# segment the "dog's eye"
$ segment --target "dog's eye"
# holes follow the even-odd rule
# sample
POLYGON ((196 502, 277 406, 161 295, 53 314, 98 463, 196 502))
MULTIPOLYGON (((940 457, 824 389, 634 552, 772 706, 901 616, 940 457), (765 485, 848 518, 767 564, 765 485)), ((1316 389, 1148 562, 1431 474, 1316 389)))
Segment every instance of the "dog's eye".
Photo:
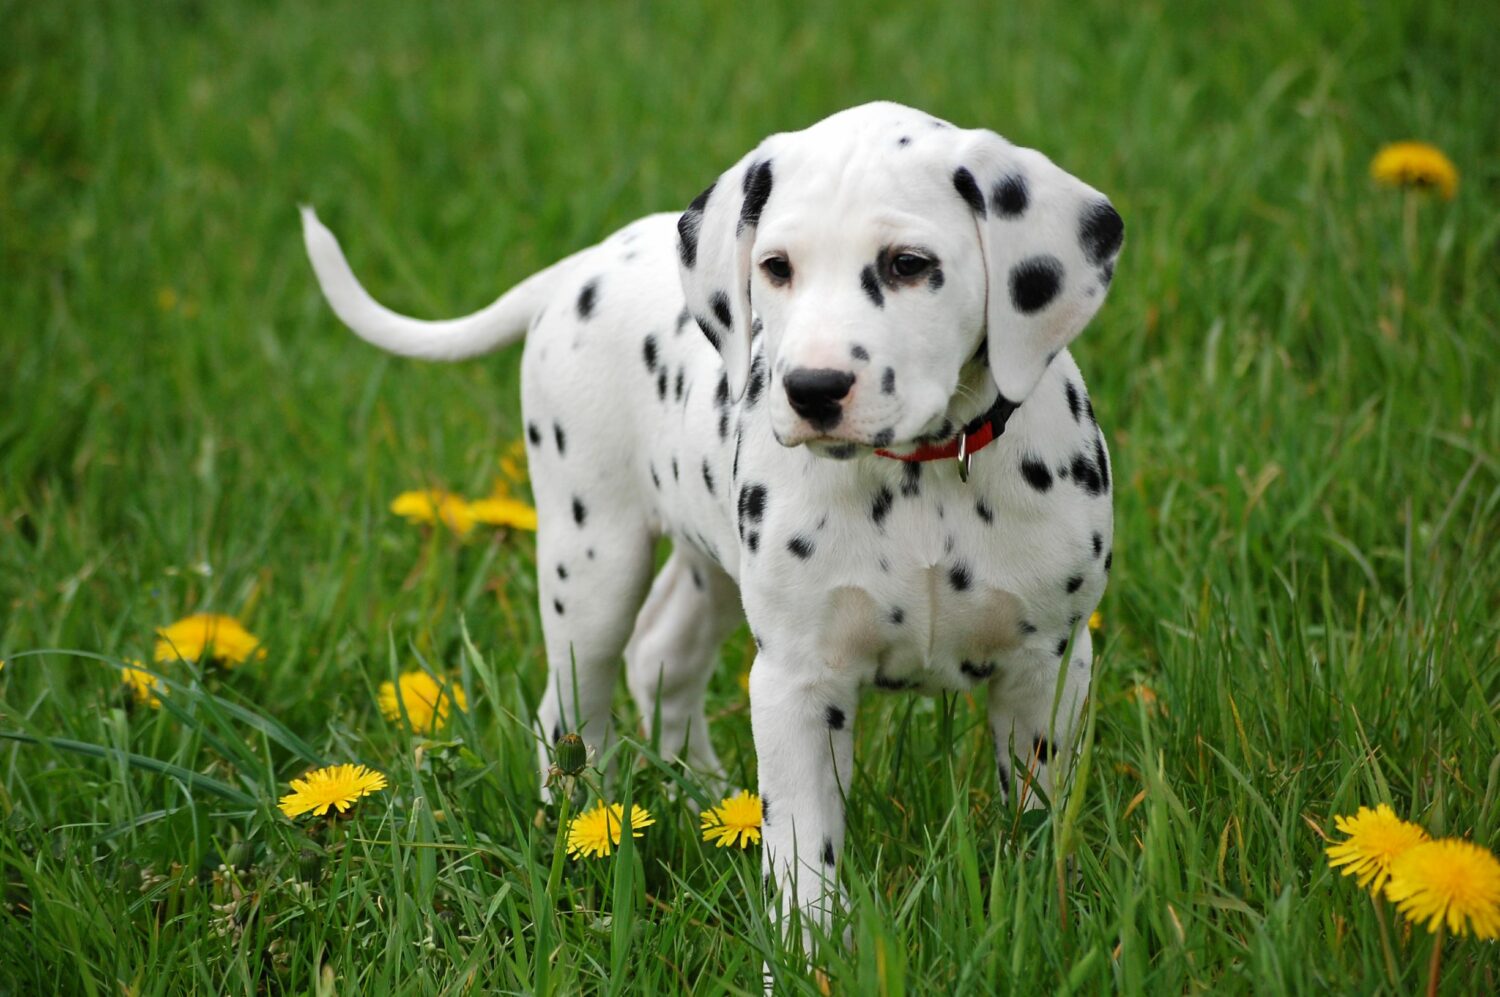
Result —
POLYGON ((918 276, 927 270, 932 266, 933 261, 925 257, 910 253, 902 253, 895 256, 890 263, 892 271, 897 277, 906 278, 918 276))
POLYGON ((792 269, 786 257, 782 256, 771 256, 761 261, 761 267, 771 281, 777 284, 783 284, 791 280, 792 274, 792 269))

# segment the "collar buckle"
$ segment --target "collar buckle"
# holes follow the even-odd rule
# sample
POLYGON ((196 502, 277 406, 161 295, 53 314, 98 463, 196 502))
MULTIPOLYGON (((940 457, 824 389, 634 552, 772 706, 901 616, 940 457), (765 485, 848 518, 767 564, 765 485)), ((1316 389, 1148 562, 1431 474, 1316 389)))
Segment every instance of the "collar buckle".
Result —
POLYGON ((972 459, 972 455, 968 450, 968 433, 960 432, 956 458, 960 482, 968 483, 972 459))

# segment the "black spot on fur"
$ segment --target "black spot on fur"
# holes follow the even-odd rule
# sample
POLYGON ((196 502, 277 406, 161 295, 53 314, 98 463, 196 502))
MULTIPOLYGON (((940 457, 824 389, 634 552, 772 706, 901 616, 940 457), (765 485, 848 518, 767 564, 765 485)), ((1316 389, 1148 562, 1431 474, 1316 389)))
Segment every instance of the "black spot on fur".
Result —
POLYGON ((825 720, 828 727, 833 730, 841 730, 845 727, 846 715, 842 709, 833 705, 828 705, 825 711, 825 720))
POLYGON ((1064 635, 1058 642, 1055 648, 1055 656, 1062 657, 1066 652, 1068 645, 1070 639, 1068 635, 1064 635))
POLYGON ((666 367, 662 366, 658 371, 656 386, 658 394, 660 400, 665 401, 667 394, 668 380, 666 367))
POLYGON ((896 626, 902 625, 904 621, 904 610, 900 607, 893 607, 888 617, 891 623, 896 626))
POLYGON ((575 496, 572 499, 572 513, 576 524, 580 526, 584 525, 587 515, 587 509, 579 497, 575 496))
POLYGON ((558 615, 564 615, 565 611, 564 606, 559 599, 554 599, 554 608, 558 615))
POLYGON ((983 681, 992 677, 996 669, 996 665, 992 662, 977 663, 966 660, 960 663, 960 671, 974 681, 983 681))
POLYGON ((945 280, 942 270, 938 267, 934 266, 928 273, 927 283, 930 291, 936 292, 943 287, 945 280))
POLYGON ((680 402, 683 397, 685 371, 683 367, 679 367, 675 375, 674 388, 674 398, 680 402))
POLYGON ((1107 574, 1112 570, 1112 550, 1105 556, 1104 567, 1107 574))
POLYGON ((871 517, 877 526, 881 525, 893 506, 893 496, 889 488, 882 486, 876 493, 871 505, 871 517))
POLYGON ((738 499, 738 511, 742 536, 746 532, 746 523, 757 524, 763 520, 767 499, 767 490, 764 485, 748 483, 741 488, 738 499))
POLYGON ((823 842, 822 855, 822 860, 823 864, 830 867, 835 865, 836 859, 833 845, 831 838, 825 837, 823 842))
POLYGON ((954 172, 952 181, 955 188, 968 204, 973 212, 981 217, 986 217, 986 208, 983 197, 971 172, 967 168, 961 167, 954 172))
POLYGON ((690 569, 691 579, 696 590, 701 591, 705 590, 705 582, 703 577, 698 568, 695 566, 690 569))
POLYGON ((1049 761, 1053 755, 1053 749, 1050 743, 1046 737, 1042 735, 1037 735, 1033 743, 1033 748, 1036 756, 1040 761, 1045 762, 1049 761))
POLYGON ((1094 445, 1095 461, 1101 480, 1103 490, 1107 492, 1110 487, 1110 473, 1108 461, 1103 444, 1102 435, 1096 434, 1094 445))
POLYGON ((695 267, 699 234, 703 213, 716 184, 711 184, 697 196, 679 218, 677 225, 679 236, 679 252, 683 266, 690 270, 695 267))
POLYGON ((715 484, 711 469, 708 460, 705 458, 702 464, 702 475, 707 491, 711 494, 715 494, 715 484))
POLYGON ((1028 455, 1021 460, 1021 471, 1024 478, 1031 487, 1039 492, 1047 492, 1052 486, 1052 475, 1045 462, 1031 455, 1028 455))
POLYGON ((1085 253, 1091 264, 1105 266, 1116 255, 1122 243, 1124 228, 1123 221, 1113 206, 1107 201, 1097 201, 1084 210, 1079 225, 1079 238, 1085 253))
POLYGON ((894 431, 892 427, 887 427, 874 434, 871 441, 873 446, 877 448, 883 448, 889 446, 894 437, 894 431))
POLYGON ((560 580, 566 580, 568 577, 568 572, 565 565, 561 563, 557 563, 556 570, 557 574, 560 580))
POLYGON ((1091 496, 1101 496, 1107 489, 1107 482, 1100 469, 1088 455, 1080 451, 1073 455, 1069 467, 1073 482, 1091 496))
POLYGON ((881 387, 882 393, 889 395, 894 393, 895 389, 895 370, 891 367, 886 367, 882 376, 881 387))
POLYGON ((760 535, 758 531, 751 531, 745 538, 746 545, 752 554, 758 551, 760 535))
POLYGON ((1075 593, 1081 586, 1083 582, 1082 576, 1075 575, 1068 578, 1065 585, 1065 591, 1069 594, 1075 593))
POLYGON ((768 826, 771 822, 771 801, 769 795, 762 795, 761 804, 762 802, 762 822, 763 826, 768 826))
POLYGON ((922 463, 913 461, 911 462, 904 462, 902 480, 900 487, 901 494, 906 497, 915 497, 920 494, 920 483, 922 475, 922 463))
POLYGON ((728 295, 720 291, 713 294, 710 303, 715 317, 726 330, 732 327, 732 317, 728 295))
POLYGON ((972 581, 970 570, 965 563, 957 563, 949 571, 949 582, 956 591, 965 591, 969 589, 972 581))
POLYGON ((1012 304, 1016 310, 1025 315, 1033 314, 1043 309, 1053 301, 1061 289, 1064 271, 1061 262, 1054 256, 1044 254, 1027 258, 1014 266, 1009 274, 1009 285, 1012 304))
POLYGON ((705 337, 716 350, 720 348, 721 337, 717 330, 713 328, 709 320, 700 315, 694 314, 693 320, 705 337))
POLYGON ((529 422, 527 426, 527 434, 530 441, 533 446, 537 446, 541 444, 542 440, 542 436, 539 427, 534 423, 529 422))
POLYGON ((801 535, 796 535, 787 542, 787 550, 800 559, 806 560, 811 557, 815 549, 814 545, 811 540, 801 535))
POLYGON ((551 734, 552 741, 555 743, 560 740, 563 734, 560 722, 555 722, 552 729, 551 734))
POLYGON ((1029 203, 1028 185, 1024 177, 1018 174, 1009 174, 1000 180, 992 190, 992 205, 998 216, 1006 218, 1017 218, 1025 212, 1029 203))
POLYGON ((915 681, 902 678, 892 678, 877 670, 873 685, 884 691, 903 691, 915 687, 915 681))
POLYGON ((566 436, 564 431, 559 422, 554 422, 554 436, 558 451, 561 456, 565 453, 566 441, 566 436))
POLYGON ((1069 410, 1072 417, 1076 423, 1080 422, 1081 408, 1080 396, 1075 384, 1068 379, 1065 383, 1065 390, 1066 398, 1069 410))
POLYGON ((670 463, 673 478, 675 482, 680 480, 679 467, 677 457, 673 456, 670 463))
POLYGON ((867 265, 861 270, 860 279, 861 285, 865 293, 876 306, 883 308, 884 302, 883 294, 876 276, 874 266, 867 265))
POLYGON ((770 159, 752 165, 746 172, 743 183, 744 198, 737 227, 737 234, 743 233, 746 228, 756 226, 771 192, 773 183, 773 179, 770 159))
POLYGON ((726 409, 720 412, 718 423, 718 433, 719 437, 722 441, 727 439, 729 423, 729 411, 726 409))
POLYGON ((861 360, 865 361, 869 360, 869 353, 863 346, 856 344, 851 347, 851 357, 856 360, 861 360))
POLYGON ((983 498, 976 500, 976 513, 983 522, 988 525, 992 525, 994 521, 994 515, 993 511, 987 504, 983 498))
POLYGON ((910 136, 901 136, 898 140, 898 147, 904 147, 910 144, 911 140, 910 136))
POLYGON ((657 344, 654 336, 649 335, 645 337, 643 345, 643 353, 644 361, 648 370, 654 372, 657 365, 657 344))
POLYGON ((1093 556, 1097 558, 1103 552, 1103 539, 1102 534, 1098 532, 1093 532, 1091 538, 1091 543, 1093 556))
POLYGON ((714 397, 714 404, 718 407, 727 407, 729 403, 729 390, 727 373, 721 373, 721 376, 716 386, 714 397))
POLYGON ((752 362, 746 390, 746 407, 753 407, 758 401, 764 389, 766 382, 766 363, 763 354, 757 354, 752 362))
POLYGON ((600 278, 594 278, 583 286, 577 299, 576 306, 580 319, 586 320, 590 318, 596 303, 600 278))
POLYGON ((857 445, 850 443, 829 446, 824 452, 826 456, 838 460, 846 460, 855 456, 858 450, 857 445))
POLYGON ((1027 635, 1032 635, 1037 633, 1037 628, 1034 624, 1022 619, 1019 623, 1019 629, 1022 634, 1027 635))

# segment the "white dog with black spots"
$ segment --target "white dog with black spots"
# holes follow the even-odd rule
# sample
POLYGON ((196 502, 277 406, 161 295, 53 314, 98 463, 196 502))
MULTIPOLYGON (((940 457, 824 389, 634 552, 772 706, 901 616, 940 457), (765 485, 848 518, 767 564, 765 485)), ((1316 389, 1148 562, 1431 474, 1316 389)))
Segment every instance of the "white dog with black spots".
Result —
POLYGON ((745 619, 757 644, 749 697, 764 817, 763 868, 784 912, 794 903, 824 925, 836 898, 857 701, 864 688, 985 693, 1002 789, 1029 805, 1060 792, 1089 682, 1093 651, 1086 621, 1104 592, 1113 549, 1109 457, 1079 370, 1066 348, 1103 303, 1124 234, 1110 201, 1039 153, 894 103, 870 103, 761 142, 681 212, 649 216, 526 280, 482 311, 455 321, 416 321, 383 308, 356 281, 333 235, 304 208, 305 244, 332 310, 363 339, 400 355, 438 361, 471 357, 526 337, 521 393, 539 523, 540 607, 550 671, 537 718, 544 774, 552 740, 574 729, 602 756, 614 737, 610 703, 623 651, 629 689, 662 748, 711 778, 723 776, 703 714, 705 691, 719 644, 745 619), (674 550, 652 581, 654 542, 665 534, 674 550))

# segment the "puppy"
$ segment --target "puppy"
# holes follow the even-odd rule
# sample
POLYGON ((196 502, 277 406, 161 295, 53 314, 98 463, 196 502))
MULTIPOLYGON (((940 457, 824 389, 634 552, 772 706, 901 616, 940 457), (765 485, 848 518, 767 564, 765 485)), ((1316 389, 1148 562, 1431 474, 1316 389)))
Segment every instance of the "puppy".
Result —
POLYGON ((769 136, 678 213, 652 215, 531 277, 470 317, 430 323, 396 315, 373 300, 355 279, 331 233, 304 208, 305 245, 332 310, 363 339, 402 356, 454 361, 526 339, 521 394, 537 509, 540 606, 550 672, 536 722, 545 743, 575 729, 601 754, 612 742, 611 696, 623 651, 630 691, 663 747, 710 776, 723 774, 704 720, 704 693, 719 644, 744 619, 758 647, 749 685, 763 811, 763 867, 782 904, 824 921, 834 901, 857 702, 862 690, 969 691, 986 698, 1002 789, 1032 804, 1059 789, 1089 682, 1092 653, 1086 620, 1103 593, 1112 559, 1111 462, 1082 378, 1066 347, 1105 301, 1124 229, 1110 201, 1036 152, 890 102, 844 110, 801 131, 769 136), (652 581, 654 542, 670 536, 674 552, 652 581))

